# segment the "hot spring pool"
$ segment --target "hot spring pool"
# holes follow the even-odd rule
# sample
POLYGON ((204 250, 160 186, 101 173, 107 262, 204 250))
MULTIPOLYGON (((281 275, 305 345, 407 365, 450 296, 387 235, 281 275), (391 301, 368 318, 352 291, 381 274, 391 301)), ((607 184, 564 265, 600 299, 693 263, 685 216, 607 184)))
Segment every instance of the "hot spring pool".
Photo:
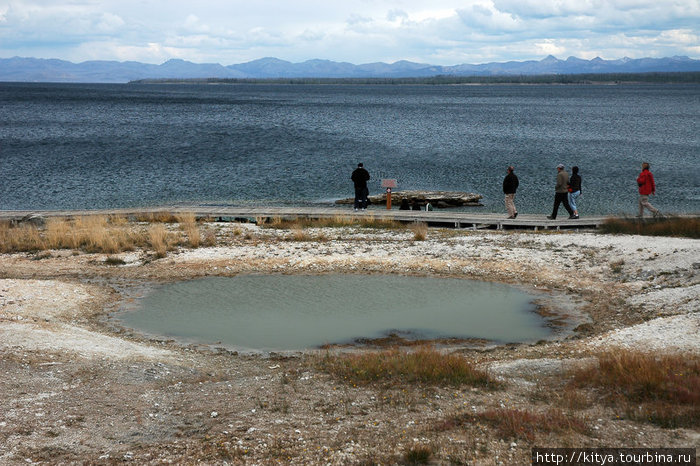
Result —
POLYGON ((158 286, 118 316, 121 324, 144 333, 206 344, 218 344, 237 349, 264 350, 302 350, 329 344, 351 343, 359 339, 373 339, 395 334, 408 339, 471 338, 485 339, 501 343, 539 340, 551 334, 543 319, 535 313, 535 296, 509 285, 468 280, 387 275, 247 275, 231 277, 212 277, 158 286))

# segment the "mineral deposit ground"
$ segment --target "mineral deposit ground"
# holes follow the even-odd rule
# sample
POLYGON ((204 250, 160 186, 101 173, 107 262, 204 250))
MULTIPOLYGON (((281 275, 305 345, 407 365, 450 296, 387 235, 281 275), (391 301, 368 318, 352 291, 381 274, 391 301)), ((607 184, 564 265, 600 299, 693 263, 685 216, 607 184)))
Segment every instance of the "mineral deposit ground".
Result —
MULTIPOLYGON (((247 224, 201 223, 198 228, 216 237, 212 246, 195 248, 178 246, 160 258, 146 248, 109 255, 65 249, 0 255, 0 464, 411 464, 530 464, 531 447, 697 447, 700 443, 699 419, 690 417, 681 427, 663 426, 613 402, 604 389, 569 385, 575 370, 596 365, 604 352, 650 352, 657 356, 682 354, 687 361, 697 361, 700 353, 700 240, 603 234, 592 232, 514 232, 429 229, 424 239, 411 230, 350 227, 306 228, 300 231, 247 224), (389 380, 363 383, 326 371, 323 360, 388 350, 374 345, 283 353, 249 353, 144 335, 118 326, 111 314, 153 284, 210 276, 232 276, 251 273, 356 274, 397 274, 487 280, 517 285, 553 298, 541 310, 561 332, 551 340, 518 344, 435 344, 434 349, 466 360, 493 377, 490 386, 389 380), (493 417, 514 417, 512 430, 493 417)), ((400 351, 415 351, 414 345, 400 351)))

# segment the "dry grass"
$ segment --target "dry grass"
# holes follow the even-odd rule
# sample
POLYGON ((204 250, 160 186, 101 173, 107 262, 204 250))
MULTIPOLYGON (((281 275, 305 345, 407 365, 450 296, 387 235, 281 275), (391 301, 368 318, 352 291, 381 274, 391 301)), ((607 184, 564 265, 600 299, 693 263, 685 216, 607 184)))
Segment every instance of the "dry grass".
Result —
POLYGON ((216 236, 213 231, 202 238, 199 227, 193 214, 181 214, 176 219, 181 225, 182 232, 178 238, 175 233, 168 232, 163 223, 165 216, 149 217, 158 220, 146 228, 142 225, 131 223, 122 216, 89 215, 72 218, 48 218, 44 226, 25 224, 15 226, 8 222, 0 222, 0 253, 35 252, 58 249, 71 249, 94 253, 114 254, 141 248, 152 248, 158 257, 162 257, 178 243, 195 248, 199 247, 203 244, 210 246, 216 244, 216 236))
POLYGON ((194 213, 183 213, 176 215, 177 223, 179 223, 186 236, 186 240, 185 244, 193 248, 199 248, 202 242, 202 237, 194 213))
POLYGON ((518 409, 500 408, 487 410, 480 413, 466 413, 450 417, 437 426, 438 430, 445 431, 472 424, 485 424, 495 428, 498 436, 502 439, 524 439, 530 442, 534 441, 537 433, 547 434, 556 433, 574 433, 587 434, 589 430, 584 419, 572 415, 568 415, 558 409, 550 409, 545 412, 541 413, 518 409))
POLYGON ((168 212, 162 211, 160 212, 145 212, 138 215, 134 217, 134 221, 138 222, 147 223, 178 223, 178 215, 168 212))
POLYGON ((700 426, 700 360, 697 356, 683 355, 660 355, 631 351, 618 351, 599 355, 599 366, 576 370, 570 386, 591 388, 599 392, 606 402, 622 410, 625 416, 631 419, 650 422, 665 427, 692 427, 696 428, 700 426))
POLYGON ((304 229, 300 227, 295 226, 295 227, 291 229, 291 237, 290 239, 294 241, 309 241, 311 238, 307 231, 304 229))
POLYGON ((170 246, 170 236, 166 228, 161 224, 151 224, 148 230, 148 236, 150 247, 154 250, 156 257, 160 258, 165 257, 170 246))
POLYGON ((407 227, 404 224, 391 220, 376 218, 373 215, 370 214, 356 217, 346 216, 337 216, 325 218, 312 219, 306 218, 300 218, 292 220, 284 219, 276 217, 270 219, 264 218, 256 218, 256 223, 263 228, 290 229, 301 228, 301 229, 314 228, 340 228, 354 226, 352 227, 383 229, 403 229, 407 227))
POLYGON ((23 252, 32 252, 46 249, 43 241, 36 227, 29 225, 22 225, 18 227, 12 227, 9 222, 2 222, 0 225, 0 252, 4 253, 23 252))
POLYGON ((427 237, 428 231, 428 227, 427 223, 420 222, 418 223, 413 223, 410 228, 414 235, 414 241, 425 241, 427 237))
POLYGON ((666 217, 662 218, 635 219, 629 218, 608 218, 602 225, 600 230, 602 233, 646 235, 653 236, 666 236, 679 237, 700 238, 700 218, 672 217, 666 217))
POLYGON ((106 216, 86 216, 73 219, 49 219, 43 229, 33 225, 22 225, 15 227, 7 223, 0 224, 0 252, 8 253, 40 251, 50 249, 79 249, 87 252, 114 253, 131 250, 144 244, 142 236, 128 227, 121 225, 113 225, 106 216))
POLYGON ((453 385, 464 385, 491 387, 496 387, 498 383, 485 372, 477 369, 463 357, 455 354, 444 354, 430 347, 422 347, 414 351, 404 351, 396 349, 358 354, 342 355, 333 355, 327 354, 319 363, 320 369, 353 384, 364 384, 377 382, 390 384, 401 383, 415 383, 453 385))
POLYGON ((404 453, 403 458, 403 464, 410 465, 428 464, 430 463, 433 452, 431 447, 426 445, 418 445, 410 448, 404 453))

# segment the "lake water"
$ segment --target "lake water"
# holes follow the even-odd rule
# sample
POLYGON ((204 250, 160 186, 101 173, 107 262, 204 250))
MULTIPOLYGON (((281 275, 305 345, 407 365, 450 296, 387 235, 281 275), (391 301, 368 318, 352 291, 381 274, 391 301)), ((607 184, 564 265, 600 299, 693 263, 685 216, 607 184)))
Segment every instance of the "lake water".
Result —
POLYGON ((550 333, 543 320, 535 313, 534 296, 510 285, 454 279, 396 276, 326 275, 318 276, 296 275, 253 275, 230 277, 213 277, 159 286, 118 316, 123 325, 150 334, 207 344, 220 344, 238 349, 271 350, 300 350, 330 343, 350 343, 360 338, 379 338, 395 333, 409 339, 462 338, 482 338, 500 342, 534 341, 547 337, 550 333))
POLYGON ((513 163, 522 183, 515 200, 521 213, 550 213, 557 164, 579 165, 583 179, 583 196, 579 202, 581 214, 635 213, 637 193, 635 181, 641 161, 650 161, 659 188, 654 203, 666 212, 700 212, 700 182, 695 172, 700 153, 700 85, 547 85, 441 86, 419 85, 112 85, 0 83, 0 209, 110 208, 171 204, 260 205, 330 205, 335 199, 353 196, 350 173, 361 160, 372 174, 370 193, 380 193, 379 178, 397 178, 400 189, 455 190, 484 194, 484 211, 503 212, 501 185, 506 166, 513 163))

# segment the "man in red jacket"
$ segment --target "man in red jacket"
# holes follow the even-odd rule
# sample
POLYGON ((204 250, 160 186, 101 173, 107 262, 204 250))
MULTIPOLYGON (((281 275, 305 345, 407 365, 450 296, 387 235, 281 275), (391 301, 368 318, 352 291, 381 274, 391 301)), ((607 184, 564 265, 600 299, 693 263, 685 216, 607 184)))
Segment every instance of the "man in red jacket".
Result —
POLYGON ((655 195, 655 184, 653 174, 649 171, 650 165, 645 161, 642 165, 642 171, 637 179, 639 190, 639 212, 638 217, 643 217, 644 211, 644 207, 651 211, 654 217, 660 216, 660 211, 649 203, 649 195, 655 195))

